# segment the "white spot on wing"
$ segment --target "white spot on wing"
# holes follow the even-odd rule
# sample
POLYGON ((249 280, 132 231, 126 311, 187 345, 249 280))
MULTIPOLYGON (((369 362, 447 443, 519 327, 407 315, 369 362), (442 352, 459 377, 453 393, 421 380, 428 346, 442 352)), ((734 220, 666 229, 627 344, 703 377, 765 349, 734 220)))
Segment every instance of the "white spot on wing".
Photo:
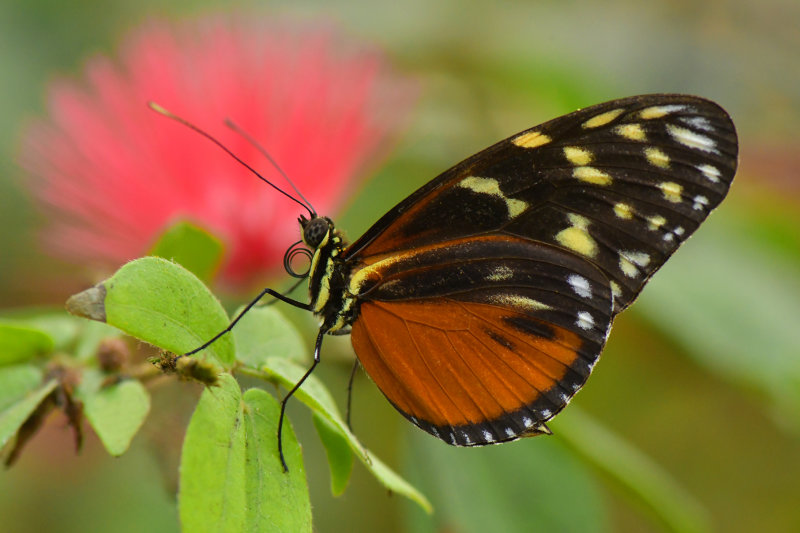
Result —
POLYGON ((591 287, 589 281, 585 278, 576 274, 572 274, 566 279, 572 288, 575 293, 584 298, 591 298, 592 296, 591 287))
POLYGON ((515 436, 515 432, 509 427, 507 427, 506 429, 505 427, 505 432, 508 437, 513 437, 515 436))
POLYGON ((492 442, 495 440, 494 437, 491 432, 487 431, 489 430, 484 430, 482 434, 484 438, 485 442, 492 442))
POLYGON ((545 410, 542 410, 540 414, 541 414, 543 418, 547 419, 551 417, 553 412, 548 409, 543 409, 545 410))
POLYGON ((668 132, 673 139, 679 143, 690 148, 697 149, 706 152, 719 154, 715 141, 709 137, 700 134, 688 129, 671 124, 667 124, 666 127, 668 132))
POLYGON ((522 420, 524 426, 527 428, 531 427, 533 424, 533 420, 527 417, 524 417, 522 420))
POLYGON ((698 116, 693 117, 681 117, 679 120, 697 129, 708 131, 713 131, 713 127, 707 118, 698 116))
POLYGON ((720 171, 715 167, 708 164, 704 164, 696 167, 708 180, 714 183, 718 182, 721 175, 720 171))
POLYGON ((693 209, 698 210, 702 210, 708 206, 709 201, 707 197, 701 195, 697 195, 694 199, 693 209))
POLYGON ((593 318, 591 314, 585 311, 579 311, 577 315, 576 325, 582 329, 589 330, 593 328, 595 323, 593 318))

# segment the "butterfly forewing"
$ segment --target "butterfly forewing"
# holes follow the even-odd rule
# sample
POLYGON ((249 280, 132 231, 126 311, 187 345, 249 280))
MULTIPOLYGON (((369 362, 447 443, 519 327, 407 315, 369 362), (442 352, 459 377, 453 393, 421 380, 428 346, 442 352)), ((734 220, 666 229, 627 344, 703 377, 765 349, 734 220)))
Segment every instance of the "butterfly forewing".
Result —
POLYGON ((618 100, 580 110, 508 138, 451 168, 398 204, 341 255, 348 269, 346 292, 353 300, 352 341, 361 363, 390 401, 415 424, 452 445, 480 445, 548 431, 542 423, 557 413, 583 385, 603 347, 614 316, 633 302, 649 278, 724 198, 736 171, 737 136, 729 116, 718 105, 700 98, 677 95, 647 95, 618 100))
POLYGON ((569 114, 506 139, 468 159, 439 176, 394 208, 349 248, 346 255, 366 257, 489 232, 514 235, 560 246, 596 264, 607 276, 615 293, 615 312, 619 312, 632 302, 647 280, 723 199, 735 172, 737 148, 735 130, 727 114, 718 105, 700 98, 676 95, 648 95, 613 101, 569 114))

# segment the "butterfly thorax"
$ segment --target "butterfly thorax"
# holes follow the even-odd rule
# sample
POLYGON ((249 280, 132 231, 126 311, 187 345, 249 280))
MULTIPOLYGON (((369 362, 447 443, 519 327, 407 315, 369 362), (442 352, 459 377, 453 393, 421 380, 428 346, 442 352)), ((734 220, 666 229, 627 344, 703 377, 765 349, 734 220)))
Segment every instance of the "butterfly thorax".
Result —
POLYGON ((330 218, 324 217, 315 217, 310 220, 300 219, 305 244, 314 249, 308 275, 309 304, 313 313, 320 319, 323 330, 327 333, 347 333, 354 318, 355 299, 346 291, 347 267, 342 257, 346 245, 341 234, 335 227, 330 218))

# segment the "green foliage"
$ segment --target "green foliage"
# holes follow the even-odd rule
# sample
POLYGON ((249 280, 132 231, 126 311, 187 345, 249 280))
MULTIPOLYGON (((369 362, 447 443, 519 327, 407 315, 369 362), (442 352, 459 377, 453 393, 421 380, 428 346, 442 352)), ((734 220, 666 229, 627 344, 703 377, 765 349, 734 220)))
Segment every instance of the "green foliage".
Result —
POLYGON ((800 335, 798 320, 800 316, 800 269, 789 261, 773 254, 763 240, 742 235, 729 217, 719 216, 713 218, 705 229, 703 241, 692 240, 664 269, 649 286, 637 307, 656 327, 682 346, 690 356, 715 373, 747 388, 756 390, 774 406, 788 423, 800 432, 800 365, 797 358, 800 335))
POLYGON ((556 438, 538 437, 500 446, 476 448, 453 448, 416 431, 411 436, 407 460, 414 480, 421 484, 432 497, 437 512, 432 522, 413 512, 409 530, 417 532, 452 531, 475 533, 490 531, 563 531, 600 532, 609 531, 607 511, 596 482, 579 461, 560 445, 556 438))
POLYGON ((28 371, 21 369, 12 376, 7 374, 3 376, 10 384, 9 388, 15 392, 14 397, 3 394, 2 401, 6 406, 0 413, 0 448, 6 445, 44 400, 56 387, 56 381, 52 380, 36 384, 35 388, 28 388, 31 383, 31 374, 25 375, 28 371), (19 390, 27 388, 26 394, 19 394, 19 390))
POLYGON ((103 377, 99 371, 89 369, 84 373, 80 389, 80 398, 84 404, 84 414, 108 452, 113 456, 122 455, 128 448, 132 440, 142 425, 150 409, 150 396, 143 384, 135 380, 126 380, 113 383, 107 386, 101 384, 103 377))
POLYGON ((35 328, 11 323, 0 323, 0 366, 24 362, 38 355, 46 354, 52 350, 54 343, 53 339, 46 333, 35 328))
POLYGON ((252 389, 242 395, 239 385, 231 375, 223 374, 218 385, 205 390, 189 424, 182 453, 179 503, 181 522, 185 531, 279 531, 294 532, 311 531, 310 504, 300 448, 289 425, 285 425, 283 435, 284 452, 289 471, 284 473, 278 456, 275 438, 279 408, 276 400, 263 391, 252 389))
POLYGON ((563 438, 562 442, 577 455, 591 464, 631 498, 652 514, 665 530, 683 533, 698 533, 711 531, 707 512, 699 502, 676 482, 671 476, 643 453, 573 406, 569 411, 550 424, 563 438))
MULTIPOLYGON (((149 257, 128 263, 110 278, 98 286, 72 297, 68 303, 68 309, 74 314, 108 323, 133 336, 171 352, 181 354, 199 346, 229 325, 226 312, 203 283, 183 267, 161 258, 149 257)), ((204 351, 225 368, 231 368, 235 357, 233 343, 229 336, 224 336, 204 351)))
POLYGON ((150 255, 161 257, 177 263, 181 265, 203 281, 209 281, 220 265, 224 250, 221 241, 205 230, 188 222, 178 222, 165 231, 150 251, 150 255))

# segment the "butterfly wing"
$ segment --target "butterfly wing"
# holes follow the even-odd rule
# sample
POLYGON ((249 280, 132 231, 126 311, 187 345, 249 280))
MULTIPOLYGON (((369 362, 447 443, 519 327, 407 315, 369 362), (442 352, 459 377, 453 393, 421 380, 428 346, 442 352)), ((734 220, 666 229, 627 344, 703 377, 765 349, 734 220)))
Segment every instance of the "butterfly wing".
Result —
POLYGON ((354 262, 370 262, 370 258, 486 232, 510 235, 559 246, 594 263, 612 283, 617 313, 631 304, 649 278, 725 197, 737 166, 737 136, 728 114, 715 103, 697 97, 678 95, 647 95, 617 100, 579 110, 503 140, 446 171, 393 208, 346 251, 346 257, 354 262))
POLYGON ((618 100, 580 110, 508 138, 449 169, 397 205, 343 253, 349 269, 348 291, 358 301, 351 336, 359 360, 390 401, 415 424, 446 441, 462 445, 484 444, 547 431, 543 424, 567 403, 585 381, 602 348, 613 317, 632 303, 649 278, 725 197, 738 164, 736 131, 727 113, 711 101, 682 95, 647 95, 618 100))
POLYGON ((352 328, 351 339, 361 364, 392 404, 412 422, 432 434, 454 445, 481 445, 548 431, 543 423, 562 409, 587 379, 603 347, 612 320, 612 294, 606 277, 591 264, 554 246, 534 244, 524 239, 481 235, 426 247, 374 264, 351 282, 351 288, 360 293, 359 315, 352 328))

